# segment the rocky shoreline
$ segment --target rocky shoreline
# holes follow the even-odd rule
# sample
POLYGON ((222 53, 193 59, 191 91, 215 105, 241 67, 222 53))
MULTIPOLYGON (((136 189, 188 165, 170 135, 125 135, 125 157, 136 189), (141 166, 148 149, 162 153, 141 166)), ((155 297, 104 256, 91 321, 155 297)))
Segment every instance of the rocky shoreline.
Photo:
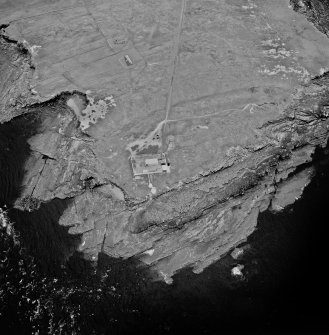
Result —
MULTIPOLYGON (((30 84, 36 68, 30 46, 7 35, 8 25, 3 25, 0 39, 0 125, 0 237, 1 242, 0 287, 0 326, 5 333, 17 328, 19 333, 84 334, 98 333, 131 334, 165 334, 185 331, 190 328, 192 333, 224 331, 227 335, 259 331, 272 333, 292 329, 300 334, 319 330, 325 323, 325 312, 318 304, 324 297, 325 277, 319 272, 325 261, 326 222, 321 222, 319 213, 325 205, 325 194, 319 208, 315 206, 317 189, 321 190, 320 197, 327 192, 320 187, 328 179, 324 176, 328 167, 329 109, 329 74, 325 71, 297 89, 278 118, 261 121, 256 128, 262 140, 231 151, 227 160, 152 197, 135 197, 113 178, 103 173, 106 168, 95 154, 95 139, 80 130, 78 118, 66 104, 71 97, 78 95, 87 100, 87 95, 77 90, 63 92, 50 99, 41 99, 30 84), (239 278, 231 278, 231 267, 239 269, 239 278), (305 200, 299 200, 305 189, 311 189, 305 200), (310 222, 304 227, 298 226, 304 216, 310 222), (290 279, 286 289, 283 284, 286 273, 290 279), (298 214, 295 223, 291 222, 295 210, 298 214), (311 203, 310 214, 305 208, 311 203), (299 240, 300 228, 304 237, 299 240), (245 253, 239 257, 239 249, 245 253)), ((291 3, 295 10, 308 18, 321 32, 328 34, 329 1, 293 1, 291 3)))
MULTIPOLYGON (((50 229, 48 236, 52 235, 51 226, 58 227, 57 222, 50 223, 41 215, 18 225, 8 222, 8 213, 0 211, 1 226, 0 231, 1 246, 0 259, 0 296, 3 302, 0 308, 0 326, 4 332, 14 331, 23 334, 39 333, 78 334, 102 333, 123 334, 176 334, 187 330, 194 335, 204 332, 215 334, 220 330, 224 334, 253 334, 258 331, 263 334, 280 334, 287 331, 302 334, 326 334, 326 312, 321 303, 329 294, 325 278, 320 272, 326 259, 327 214, 325 210, 328 186, 328 157, 326 151, 317 150, 312 165, 315 170, 315 176, 300 200, 275 215, 269 211, 262 212, 258 220, 257 230, 241 245, 242 255, 226 255, 197 275, 192 273, 190 269, 184 269, 175 275, 173 285, 152 281, 148 270, 133 260, 110 259, 101 253, 97 268, 90 267, 90 262, 83 262, 78 253, 71 257, 64 268, 56 268, 64 255, 52 249, 52 242, 45 240, 44 251, 34 249, 41 233, 50 229), (232 277, 231 272, 236 268, 242 269, 242 275, 232 277), (24 223, 34 227, 24 232, 24 223), (31 240, 31 245, 26 244, 26 240, 31 240)), ((61 241, 55 241, 58 246, 67 240, 67 233, 57 234, 61 241)), ((62 244, 60 252, 65 250, 62 244)))
MULTIPOLYGON (((6 60, 3 66, 10 80, 4 81, 7 86, 1 90, 1 134, 9 124, 34 122, 33 131, 26 135, 26 143, 29 147, 30 155, 25 159, 24 175, 21 175, 22 191, 12 204, 7 200, 2 203, 24 212, 37 210, 41 203, 47 203, 57 199, 70 199, 70 203, 59 219, 59 225, 68 228, 69 233, 81 237, 79 249, 87 260, 97 261, 98 254, 102 252, 110 256, 125 259, 135 257, 148 265, 169 283, 173 275, 183 267, 191 267, 198 273, 240 244, 255 230, 259 213, 267 209, 278 211, 298 198, 312 177, 312 158, 316 149, 326 147, 329 134, 329 77, 327 73, 316 77, 295 92, 289 103, 278 118, 260 123, 256 130, 261 134, 262 143, 243 148, 234 152, 216 168, 184 181, 176 186, 151 198, 138 199, 130 196, 125 189, 106 177, 103 172, 105 168, 95 154, 94 140, 79 130, 76 116, 66 105, 67 99, 78 92, 65 92, 49 101, 39 102, 28 82, 34 72, 33 59, 28 46, 14 41, 3 32, 1 36, 1 54, 6 60), (124 196, 118 197, 118 191, 124 196)), ((293 1, 295 9, 307 14, 309 19, 322 27, 322 31, 327 32, 327 23, 317 17, 319 2, 302 7, 293 1)), ((17 149, 13 143, 11 149, 14 153, 17 149)))

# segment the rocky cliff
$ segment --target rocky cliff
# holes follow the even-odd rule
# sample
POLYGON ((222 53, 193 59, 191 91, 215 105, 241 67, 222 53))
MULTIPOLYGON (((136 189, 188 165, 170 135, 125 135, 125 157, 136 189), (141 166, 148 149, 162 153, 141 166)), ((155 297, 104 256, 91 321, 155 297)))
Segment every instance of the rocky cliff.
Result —
MULTIPOLYGON (((329 76, 323 67, 317 74, 297 82, 290 78, 288 94, 281 102, 247 103, 243 109, 233 109, 222 115, 221 122, 228 123, 217 127, 218 131, 227 126, 234 135, 220 135, 227 140, 225 155, 216 157, 206 166, 187 175, 182 174, 175 182, 158 182, 158 192, 154 195, 144 191, 145 184, 137 191, 139 183, 125 179, 130 167, 122 167, 111 170, 104 159, 104 147, 112 144, 101 139, 104 123, 93 131, 86 132, 81 129, 78 116, 67 104, 68 99, 79 99, 88 102, 88 94, 74 85, 61 93, 58 89, 51 99, 35 90, 36 71, 42 62, 33 56, 34 49, 28 43, 16 41, 10 34, 9 25, 3 25, 0 39, 1 85, 0 137, 3 144, 0 150, 2 172, 15 164, 8 164, 23 150, 23 157, 18 163, 19 192, 12 191, 15 187, 8 185, 8 178, 1 174, 1 188, 6 190, 0 203, 22 213, 38 211, 43 204, 50 203, 56 199, 68 200, 58 220, 59 225, 67 228, 69 233, 81 237, 78 249, 86 258, 96 262, 100 253, 117 258, 136 258, 146 264, 168 283, 175 272, 188 266, 199 272, 240 244, 255 230, 259 213, 267 209, 279 211, 299 197, 312 177, 312 160, 316 148, 326 148, 329 134, 329 76)), ((324 13, 329 3, 314 1, 292 1, 293 8, 308 17, 323 33, 327 33, 327 21, 324 13)), ((118 136, 125 136, 128 127, 125 123, 118 136)), ((115 134, 117 130, 112 126, 111 131, 115 134)), ((114 112, 107 117, 117 117, 114 112)), ((213 145, 221 146, 215 141, 213 145)))

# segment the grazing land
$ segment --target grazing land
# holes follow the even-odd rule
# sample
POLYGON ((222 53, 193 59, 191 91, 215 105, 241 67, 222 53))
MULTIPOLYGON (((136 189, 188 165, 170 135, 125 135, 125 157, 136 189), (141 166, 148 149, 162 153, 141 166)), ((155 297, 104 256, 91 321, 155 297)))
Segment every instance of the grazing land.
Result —
MULTIPOLYGON (((44 180, 41 171, 37 189, 34 182, 39 163, 30 163, 24 182, 24 197, 32 191, 40 201, 76 196, 76 203, 61 217, 61 225, 77 224, 73 232, 84 234, 81 250, 95 258, 100 251, 116 257, 139 256, 142 261, 155 267, 167 281, 176 270, 192 264, 198 272, 238 244, 254 230, 259 212, 268 207, 277 183, 286 179, 295 168, 309 160, 316 145, 323 145, 326 141, 326 121, 327 89, 321 78, 329 69, 329 39, 302 15, 295 11, 289 0, 86 0, 0 0, 0 23, 7 39, 20 42, 29 52, 33 69, 29 78, 29 102, 43 104, 64 93, 69 94, 63 107, 74 114, 79 123, 79 131, 64 130, 58 120, 46 121, 47 135, 35 137, 29 141, 39 153, 46 149, 40 142, 47 140, 57 161, 46 164, 59 166, 53 176, 49 171, 44 180), (95 181, 98 193, 78 190, 71 167, 76 163, 80 174, 95 181), (105 198, 119 205, 103 204, 105 198), (54 177, 51 188, 45 181, 54 177), (60 178, 68 183, 64 186, 58 182, 60 178), (293 161, 282 163, 289 156, 293 161), (82 224, 88 220, 88 229, 82 224)), ((10 77, 13 62, 4 56, 4 67, 10 77)), ((18 105, 12 104, 12 108, 17 112, 18 105)), ((70 115, 66 124, 73 122, 70 115)))

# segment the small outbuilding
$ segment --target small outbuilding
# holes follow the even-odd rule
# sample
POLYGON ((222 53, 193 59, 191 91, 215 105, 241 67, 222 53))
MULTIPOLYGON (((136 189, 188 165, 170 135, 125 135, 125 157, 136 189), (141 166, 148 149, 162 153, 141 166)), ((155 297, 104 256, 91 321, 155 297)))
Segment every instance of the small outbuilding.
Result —
POLYGON ((132 66, 133 64, 133 63, 130 57, 128 56, 130 55, 125 55, 124 58, 124 60, 127 66, 132 66))

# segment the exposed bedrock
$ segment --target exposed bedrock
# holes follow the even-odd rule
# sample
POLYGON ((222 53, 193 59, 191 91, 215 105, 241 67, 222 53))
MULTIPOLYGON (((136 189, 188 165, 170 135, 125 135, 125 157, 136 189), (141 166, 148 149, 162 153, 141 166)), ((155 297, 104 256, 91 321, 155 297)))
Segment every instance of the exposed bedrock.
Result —
POLYGON ((20 114, 22 107, 34 101, 30 82, 33 76, 34 67, 30 53, 24 44, 11 39, 4 33, 4 29, 9 25, 0 25, 0 76, 0 123, 7 121, 20 114))
MULTIPOLYGON (((259 213, 267 209, 278 211, 291 204, 300 196, 312 177, 314 155, 317 149, 325 151, 329 135, 329 76, 326 72, 297 86, 284 104, 267 104, 267 108, 242 108, 239 117, 227 115, 231 123, 241 122, 241 131, 251 128, 253 136, 228 148, 223 160, 211 163, 211 167, 160 190, 157 194, 141 197, 130 191, 128 183, 121 183, 111 174, 100 153, 99 144, 102 140, 80 130, 77 117, 66 103, 69 98, 84 94, 74 91, 62 93, 47 101, 42 101, 34 94, 30 84, 34 69, 29 51, 7 37, 0 37, 1 74, 9 78, 1 90, 0 141, 7 144, 0 147, 1 165, 1 187, 4 191, 0 204, 10 206, 21 212, 36 213, 43 205, 58 199, 65 201, 65 208, 57 218, 60 225, 67 228, 69 233, 82 238, 78 248, 89 260, 96 261, 100 252, 119 258, 135 257, 148 265, 169 283, 173 274, 183 267, 191 266, 195 272, 199 272, 240 244, 255 230, 259 213), (11 173, 18 176, 20 190, 14 193, 9 181, 9 161, 14 161, 20 150, 24 152, 11 173), (10 132, 13 127, 17 129, 21 126, 23 136, 18 139, 10 132)), ((295 5, 295 9, 308 13, 311 21, 317 12, 312 6, 312 12, 299 3, 295 5)), ((314 7, 321 5, 314 1, 314 7)))

